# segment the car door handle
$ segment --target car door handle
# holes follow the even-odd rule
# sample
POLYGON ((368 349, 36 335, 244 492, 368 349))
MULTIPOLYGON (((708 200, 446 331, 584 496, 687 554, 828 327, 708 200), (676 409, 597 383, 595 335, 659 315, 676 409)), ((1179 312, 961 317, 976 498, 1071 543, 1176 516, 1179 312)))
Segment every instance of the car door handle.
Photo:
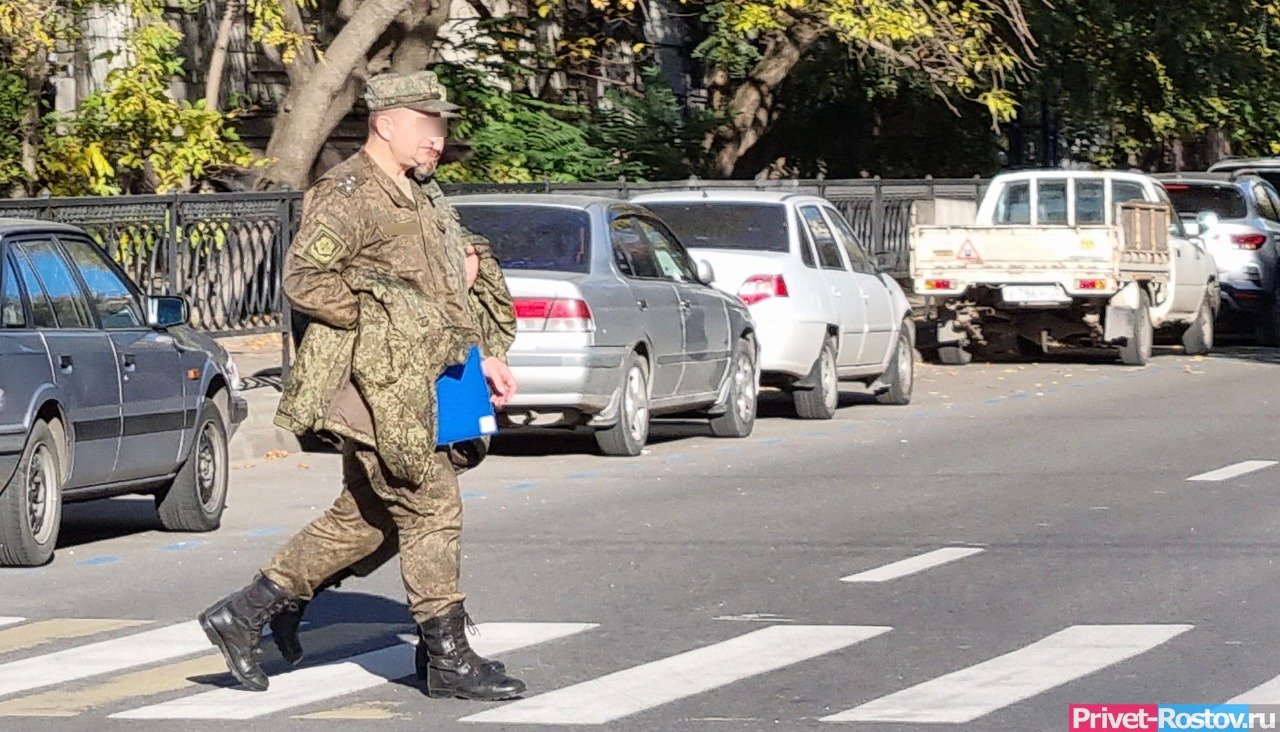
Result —
POLYGON ((126 371, 132 372, 136 370, 136 357, 134 354, 126 353, 121 357, 126 371))
POLYGON ((639 310, 644 311, 648 311, 648 304, 646 300, 642 299, 637 300, 637 305, 639 310))
POLYGON ((684 312, 689 312, 692 308, 692 304, 688 301, 683 301, 683 299, 680 303, 680 309, 684 312))
POLYGON ((74 369, 73 358, 69 355, 60 355, 59 361, 60 369, 65 373, 69 373, 74 369))

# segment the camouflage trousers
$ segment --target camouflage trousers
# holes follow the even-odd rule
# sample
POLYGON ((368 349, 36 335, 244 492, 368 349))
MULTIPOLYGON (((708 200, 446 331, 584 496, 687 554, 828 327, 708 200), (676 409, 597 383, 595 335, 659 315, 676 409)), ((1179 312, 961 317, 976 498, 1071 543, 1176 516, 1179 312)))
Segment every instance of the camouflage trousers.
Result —
MULTIPOLYGON (((332 575, 313 590, 317 592, 336 585, 350 577, 364 578, 370 575, 396 556, 399 551, 399 535, 393 528, 374 552, 332 575)), ((485 457, 488 451, 490 441, 487 436, 471 442, 454 445, 447 449, 441 449, 443 454, 447 454, 456 476, 460 479, 462 475, 477 466, 485 457)))
POLYGON ((348 441, 344 444, 342 453, 344 488, 332 507, 290 539, 261 573, 296 598, 310 600, 317 588, 334 574, 360 561, 367 574, 399 550, 401 572, 411 611, 419 624, 442 614, 465 597, 457 588, 460 574, 462 505, 458 483, 447 453, 436 452, 437 478, 419 487, 389 476, 376 452, 348 441))

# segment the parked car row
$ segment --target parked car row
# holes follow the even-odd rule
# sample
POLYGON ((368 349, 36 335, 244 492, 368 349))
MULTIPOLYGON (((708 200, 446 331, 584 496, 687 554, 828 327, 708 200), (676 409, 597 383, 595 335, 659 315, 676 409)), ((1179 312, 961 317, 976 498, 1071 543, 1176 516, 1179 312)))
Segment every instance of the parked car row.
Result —
POLYGON ((907 404, 911 400, 914 374, 914 336, 907 299, 896 281, 879 271, 845 219, 824 198, 780 193, 702 191, 642 196, 630 202, 598 197, 554 195, 494 195, 453 198, 465 226, 489 239, 503 267, 515 301, 518 333, 508 358, 521 389, 502 414, 508 427, 591 428, 603 453, 635 456, 644 448, 652 416, 681 413, 706 415, 714 435, 745 438, 752 432, 761 387, 789 392, 800 418, 831 419, 836 412, 840 379, 870 385, 884 404, 907 404))

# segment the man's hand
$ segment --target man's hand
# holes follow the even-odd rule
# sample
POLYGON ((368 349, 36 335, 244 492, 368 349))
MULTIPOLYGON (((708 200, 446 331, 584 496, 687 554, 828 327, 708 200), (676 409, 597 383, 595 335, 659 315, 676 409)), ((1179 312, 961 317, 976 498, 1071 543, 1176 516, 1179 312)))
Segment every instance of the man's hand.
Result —
POLYGON ((466 281, 468 289, 473 287, 478 277, 478 273, 480 265, 480 256, 473 246, 468 245, 465 250, 465 271, 466 281))
POLYGON ((506 363, 496 357, 491 356, 482 361, 482 370, 489 384, 492 393, 491 400, 495 408, 502 408, 515 395, 517 388, 515 377, 506 363))

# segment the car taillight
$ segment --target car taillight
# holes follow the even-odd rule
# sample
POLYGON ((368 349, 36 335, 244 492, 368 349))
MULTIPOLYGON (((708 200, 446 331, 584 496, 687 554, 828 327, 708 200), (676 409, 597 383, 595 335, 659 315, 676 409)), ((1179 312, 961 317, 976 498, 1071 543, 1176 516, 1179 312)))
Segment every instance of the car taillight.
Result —
POLYGON ((594 330, 592 314, 587 303, 581 299, 525 298, 514 298, 513 302, 517 323, 517 330, 524 331, 551 332, 589 332, 594 330))
POLYGON ((944 279, 933 279, 925 281, 925 290, 950 290, 954 289, 955 284, 952 280, 944 279))
POLYGON ((772 297, 790 297, 784 277, 780 275, 755 275, 746 279, 738 291, 738 297, 745 305, 749 306, 760 302, 772 297))
POLYGON ((1095 291, 1107 289, 1108 281, 1103 279, 1087 279, 1076 281, 1076 289, 1084 291, 1095 291))
POLYGON ((1237 248, 1248 250, 1258 250, 1266 243, 1267 237, 1263 234, 1241 234, 1230 237, 1232 242, 1237 248))

